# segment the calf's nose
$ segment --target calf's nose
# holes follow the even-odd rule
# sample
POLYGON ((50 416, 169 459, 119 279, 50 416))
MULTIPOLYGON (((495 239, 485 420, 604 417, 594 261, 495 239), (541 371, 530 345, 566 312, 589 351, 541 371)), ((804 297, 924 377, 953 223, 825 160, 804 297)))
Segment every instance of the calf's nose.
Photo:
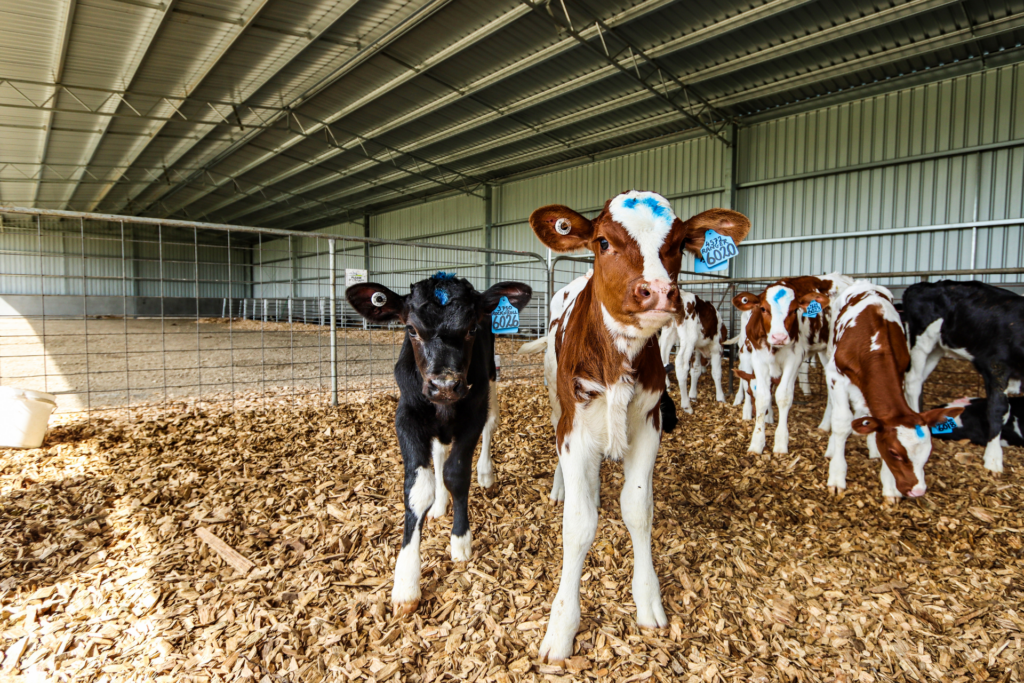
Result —
POLYGON ((664 280, 654 280, 650 281, 642 280, 635 285, 633 294, 635 299, 642 311, 673 311, 677 308, 679 300, 678 288, 675 283, 664 280))
POLYGON ((772 333, 773 334, 768 335, 768 340, 770 344, 775 345, 784 345, 789 342, 789 338, 787 334, 772 333))
POLYGON ((910 490, 907 495, 910 497, 920 497, 924 495, 926 491, 926 485, 922 483, 919 483, 910 490))

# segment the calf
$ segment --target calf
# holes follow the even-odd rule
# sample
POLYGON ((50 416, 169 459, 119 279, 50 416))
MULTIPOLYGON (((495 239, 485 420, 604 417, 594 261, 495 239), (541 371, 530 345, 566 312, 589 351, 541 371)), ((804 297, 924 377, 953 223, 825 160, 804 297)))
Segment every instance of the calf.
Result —
MULTIPOLYGON (((961 440, 966 439, 977 445, 987 445, 989 441, 988 434, 988 402, 986 398, 969 398, 958 400, 946 405, 945 408, 960 407, 964 410, 958 417, 953 418, 947 423, 941 423, 932 428, 933 437, 945 440, 961 440)), ((1009 419, 1003 422, 1000 439, 1002 446, 1024 447, 1024 397, 1013 397, 1008 399, 1009 407, 1009 419)))
POLYGON ((560 204, 534 210, 529 223, 540 240, 555 252, 572 252, 586 247, 594 253, 594 273, 571 299, 567 298, 561 315, 552 325, 546 343, 545 367, 548 384, 556 388, 552 409, 561 474, 564 478, 563 559, 561 576, 546 633, 539 650, 541 660, 560 661, 570 656, 580 619, 580 581, 585 559, 597 529, 601 459, 622 460, 625 477, 619 504, 632 541, 634 568, 632 586, 638 622, 643 628, 668 626, 651 554, 653 507, 653 469, 661 434, 660 400, 665 391, 665 375, 656 335, 677 313, 681 302, 676 283, 684 249, 697 254, 709 228, 739 241, 749 232, 749 221, 739 213, 715 208, 684 221, 677 218, 667 200, 655 193, 631 191, 609 200, 594 221, 560 204))
MULTIPOLYGON (((907 403, 902 392, 904 375, 910 364, 910 355, 905 336, 889 290, 866 281, 856 281, 839 294, 831 303, 832 317, 828 356, 825 371, 831 403, 831 434, 825 455, 830 461, 827 486, 833 494, 846 488, 845 443, 852 429, 867 436, 870 457, 882 459, 881 476, 883 496, 893 502, 903 495, 917 497, 926 493, 924 466, 931 452, 930 427, 962 412, 960 407, 943 408, 917 413, 907 403)), ((829 306, 829 298, 821 293, 811 296, 824 306, 829 306)), ((805 299, 800 303, 804 309, 810 301, 805 299)))
POLYGON ((681 406, 686 413, 693 414, 690 399, 697 397, 697 385, 702 369, 700 362, 702 356, 709 358, 716 391, 716 400, 722 403, 725 399, 721 384, 722 368, 722 345, 726 337, 726 329, 716 307, 691 293, 680 292, 680 308, 674 320, 662 330, 659 342, 663 365, 667 367, 672 347, 679 341, 680 347, 675 359, 676 377, 680 386, 681 406), (688 370, 692 372, 688 396, 685 387, 688 370), (691 369, 691 359, 695 361, 691 369))
MULTIPOLYGON (((749 453, 762 454, 765 444, 765 415, 771 396, 771 377, 780 377, 775 394, 779 417, 775 432, 773 453, 788 453, 788 416, 793 401, 795 385, 801 364, 810 353, 823 353, 827 347, 829 312, 826 307, 810 316, 805 305, 820 295, 834 297, 853 281, 839 272, 821 277, 809 276, 782 279, 769 286, 760 296, 745 291, 734 297, 733 304, 739 310, 752 312, 744 331, 750 347, 751 372, 756 377, 755 400, 755 424, 749 448, 749 453)), ((826 429, 829 406, 819 428, 826 429)))
POLYGON ((489 317, 504 296, 519 310, 530 301, 531 287, 517 282, 502 282, 479 294, 468 281, 440 274, 412 285, 410 295, 402 296, 379 284, 358 284, 347 289, 347 301, 366 319, 377 324, 399 319, 405 326, 405 337, 393 372, 401 394, 394 419, 405 470, 405 526, 401 550, 396 562, 392 601, 396 615, 414 612, 420 601, 420 536, 429 510, 433 517, 445 514, 448 490, 454 501, 450 551, 453 561, 468 561, 471 555, 471 534, 468 515, 468 495, 474 450, 483 431, 485 440, 478 463, 478 482, 485 487, 493 483, 489 453, 489 440, 497 421, 494 346, 489 317))
POLYGON ((1019 392, 1024 369, 1024 298, 1006 290, 977 281, 960 282, 945 280, 934 283, 919 283, 906 288, 903 297, 904 318, 911 347, 911 368, 907 375, 906 396, 911 407, 918 408, 923 383, 943 356, 947 355, 971 361, 984 380, 987 401, 988 429, 984 461, 985 468, 998 473, 1003 471, 1003 458, 1000 434, 1009 413, 1007 393, 1019 392))
MULTIPOLYGON (((741 368, 734 368, 733 372, 740 382, 740 390, 744 392, 743 402, 744 408, 744 415, 742 419, 747 420, 752 419, 750 412, 750 407, 754 400, 756 384, 756 379, 753 374, 745 371, 741 368)), ((769 401, 766 418, 766 424, 773 424, 772 408, 769 401)), ((771 390, 775 389, 779 383, 780 378, 772 376, 771 381, 771 390)))

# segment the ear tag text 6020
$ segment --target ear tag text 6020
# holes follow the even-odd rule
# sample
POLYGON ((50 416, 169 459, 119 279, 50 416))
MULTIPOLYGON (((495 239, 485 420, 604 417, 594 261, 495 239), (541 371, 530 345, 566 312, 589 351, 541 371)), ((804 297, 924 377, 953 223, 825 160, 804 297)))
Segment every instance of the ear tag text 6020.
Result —
POLYGON ((695 259, 695 273, 705 273, 722 271, 728 268, 728 261, 738 255, 738 249, 732 237, 720 234, 713 230, 708 230, 705 234, 704 244, 701 248, 701 256, 695 259))
POLYGON ((805 312, 803 313, 803 317, 810 318, 814 318, 818 316, 818 314, 822 312, 822 306, 818 301, 814 300, 809 303, 807 307, 805 312))
POLYGON ((492 332, 496 334, 510 334, 518 332, 519 328, 520 318, 519 312, 517 308, 511 304, 506 296, 502 296, 499 301, 498 305, 491 314, 492 322, 492 332))

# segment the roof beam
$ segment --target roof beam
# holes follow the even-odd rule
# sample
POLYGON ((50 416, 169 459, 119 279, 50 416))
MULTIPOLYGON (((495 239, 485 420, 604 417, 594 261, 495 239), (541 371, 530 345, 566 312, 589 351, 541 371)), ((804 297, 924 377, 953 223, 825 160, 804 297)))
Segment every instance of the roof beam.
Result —
MULTIPOLYGON (((72 31, 73 23, 78 0, 66 0, 67 4, 64 20, 62 37, 52 75, 55 84, 59 84, 62 78, 72 31)), ((55 113, 51 111, 47 114, 41 149, 40 161, 45 162, 47 158, 55 113)), ((42 185, 37 183, 32 201, 34 205, 38 198, 42 185)), ((57 95, 56 85, 50 97, 56 101, 57 95)))
MULTIPOLYGON (((846 34, 867 30, 900 20, 913 13, 934 10, 957 0, 913 0, 906 4, 852 20, 841 25, 795 39, 739 59, 746 64, 755 61, 774 58, 804 50, 834 39, 837 32, 842 31, 846 34)), ((505 111, 516 111, 564 95, 574 89, 589 84, 611 72, 607 66, 599 70, 541 92, 517 102, 505 111)), ((565 125, 590 116, 602 113, 652 97, 645 89, 537 126, 540 131, 565 125)), ((459 135, 472 128, 496 120, 496 116, 487 114, 420 138, 403 146, 404 150, 414 150, 459 135)), ((450 163, 461 157, 480 153, 531 137, 531 132, 524 131, 503 136, 495 140, 442 157, 440 161, 450 163)), ((341 179, 363 171, 371 167, 369 163, 361 163, 353 166, 342 174, 335 173, 292 190, 300 194, 334 183, 341 179)), ((730 61, 723 64, 692 72, 682 77, 689 83, 708 80, 707 74, 732 65, 730 61)), ((677 39, 656 48, 651 53, 662 55, 676 46, 693 47, 695 39, 681 41, 677 39)), ((230 215, 224 220, 233 220, 270 206, 266 201, 230 215)), ((729 25, 735 28, 739 27, 737 16, 729 20, 729 25)), ((383 182, 398 179, 394 174, 380 178, 383 182)), ((764 17, 763 9, 751 10, 758 17, 764 17)), ((699 32, 706 37, 710 34, 705 28, 699 32)), ((670 90, 676 86, 668 84, 670 90)))
MULTIPOLYGON (((444 139, 448 139, 468 130, 555 98, 618 73, 614 66, 608 65, 493 111, 470 120, 431 134, 404 146, 405 150, 414 150, 444 139)), ((568 37, 493 74, 485 76, 459 91, 438 99, 426 106, 403 115, 367 132, 367 135, 380 135, 400 127, 424 115, 437 111, 454 102, 560 54, 579 45, 575 38, 568 37)), ((758 21, 773 13, 784 12, 804 4, 811 0, 772 0, 766 4, 692 32, 647 51, 650 56, 659 57, 678 50, 690 48, 758 21)), ((605 25, 614 28, 670 4, 673 0, 648 0, 605 20, 605 25)), ((307 168, 293 168, 269 179, 267 183, 277 183, 307 168)), ((336 179, 332 176, 322 180, 313 181, 295 191, 304 192, 336 179)), ((351 175, 373 167, 373 162, 362 162, 351 167, 345 174, 351 175)), ((588 39, 599 37, 595 25, 580 29, 579 34, 588 39)), ((317 161, 324 161, 335 154, 324 154, 317 161)), ((224 207, 218 206, 209 211, 206 215, 224 207)), ((238 216, 252 212, 244 209, 238 216)))
MULTIPOLYGON (((336 4, 327 12, 305 33, 293 32, 292 36, 297 38, 281 56, 279 69, 268 70, 250 84, 239 98, 242 102, 251 97, 271 79, 276 76, 291 63, 293 59, 311 44, 317 40, 356 4, 359 0, 348 0, 336 4)), ((162 131, 166 124, 162 123, 150 136, 148 141, 133 153, 128 163, 135 163, 162 131)), ((285 33, 284 29, 275 29, 261 25, 259 21, 255 20, 249 23, 249 29, 273 30, 280 33, 285 33)), ((175 160, 179 159, 197 144, 199 140, 181 148, 175 160)), ((101 193, 91 206, 94 211, 106 197, 109 190, 101 193)), ((243 124, 238 105, 233 104, 232 109, 238 123, 243 124)), ((200 140, 215 129, 217 125, 213 125, 201 132, 200 140)), ((128 196, 125 201, 117 204, 115 212, 120 211, 132 197, 128 196)), ((247 115, 246 119, 250 121, 255 117, 247 115)), ((144 191, 148 184, 138 191, 144 191)))
MULTIPOLYGON (((970 41, 976 37, 986 37, 1024 27, 1024 12, 975 26, 973 36, 969 29, 942 36, 837 65, 762 86, 753 97, 766 96, 788 91, 803 85, 856 72, 863 69, 900 60, 916 54, 943 48, 970 41)), ((641 130, 664 124, 679 117, 678 112, 668 112, 625 127, 617 128, 610 133, 602 132, 578 138, 573 141, 578 144, 598 142, 620 136, 634 130, 641 130)), ((517 157, 487 163, 474 168, 475 174, 485 174, 490 170, 543 158, 560 150, 549 146, 517 157)), ((322 213, 309 216, 296 215, 284 225, 299 225, 323 218, 322 213)), ((731 103, 750 99, 744 92, 711 100, 714 105, 724 101, 731 103)), ((358 193, 358 190, 349 189, 321 197, 338 201, 358 193)), ((413 193, 425 189, 421 184, 401 188, 407 193, 413 193)), ((372 204, 377 199, 367 198, 361 206, 372 204)), ((276 215, 272 214, 261 218, 260 222, 273 219, 276 215)), ((379 178, 378 182, 388 182, 390 178, 379 178)), ((480 152, 474 149, 473 154, 480 152)))
MULTIPOLYGON (((486 38, 515 21, 529 11, 526 7, 519 7, 498 17, 447 47, 432 55, 417 67, 391 80, 350 103, 323 121, 324 125, 334 123, 414 78, 422 72, 431 68, 486 38)), ((295 136, 231 172, 236 177, 248 172, 302 141, 304 136, 295 136)), ((204 196, 198 194, 177 205, 178 209, 183 208, 204 196)), ((315 133, 320 132, 322 126, 316 125, 308 132, 315 133)), ((174 194, 173 188, 168 194, 174 194)))

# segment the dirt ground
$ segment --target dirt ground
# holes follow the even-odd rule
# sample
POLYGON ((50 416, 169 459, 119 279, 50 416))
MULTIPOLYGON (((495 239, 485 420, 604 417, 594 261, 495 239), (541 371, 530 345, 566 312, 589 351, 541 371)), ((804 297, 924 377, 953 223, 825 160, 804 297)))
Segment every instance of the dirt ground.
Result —
MULTIPOLYGON (((0 384, 58 394, 58 412, 96 411, 107 408, 184 399, 225 402, 252 391, 317 395, 330 387, 330 330, 316 325, 217 319, 48 319, 0 318, 0 384)), ((338 331, 338 385, 341 393, 393 387, 393 367, 402 341, 401 332, 349 330, 338 331)), ((540 358, 515 358, 514 350, 519 343, 502 337, 498 343, 506 377, 523 377, 538 373, 540 358)))
POLYGON ((815 430, 822 404, 801 399, 792 416, 791 454, 754 457, 745 453, 751 427, 732 406, 711 402, 706 374, 695 410, 664 440, 655 472, 654 558, 671 627, 661 632, 638 630, 630 590, 633 551, 618 506, 621 466, 605 462, 600 526, 584 572, 582 626, 566 670, 536 662, 561 567, 561 507, 547 501, 555 460, 546 393, 537 382, 501 383, 502 421, 494 441, 497 484, 492 491, 471 488, 473 559, 455 564, 447 556, 450 516, 428 526, 423 543, 423 602, 415 616, 393 618, 388 597, 402 529, 402 470, 393 427, 394 397, 379 395, 333 409, 321 402, 265 395, 232 410, 164 408, 104 415, 90 422, 64 417, 40 450, 0 452, 0 673, 31 681, 411 681, 648 681, 919 682, 1024 682, 1022 450, 1006 449, 1006 474, 997 478, 981 467, 981 447, 939 442, 928 465, 929 491, 925 498, 883 506, 876 462, 868 460, 863 439, 850 439, 849 490, 839 499, 826 493, 825 435, 815 430), (204 528, 239 553, 233 569, 196 534, 204 528))

